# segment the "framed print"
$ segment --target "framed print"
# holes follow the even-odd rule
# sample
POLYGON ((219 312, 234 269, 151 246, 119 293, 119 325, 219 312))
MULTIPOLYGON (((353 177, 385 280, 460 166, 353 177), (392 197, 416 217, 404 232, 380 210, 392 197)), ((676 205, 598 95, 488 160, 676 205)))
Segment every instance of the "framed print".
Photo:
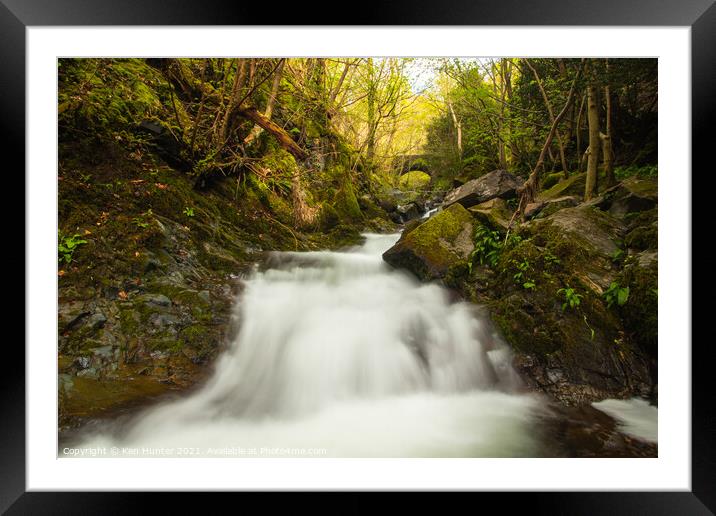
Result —
POLYGON ((2 1, 3 141, 7 155, 19 155, 24 134, 26 344, 3 379, 2 508, 10 514, 72 512, 74 507, 137 509, 136 491, 350 490, 355 491, 472 491, 548 513, 711 514, 714 509, 713 413, 703 344, 692 338, 691 231, 692 158, 704 157, 712 140, 716 9, 710 1, 606 6, 569 2, 531 4, 476 2, 450 9, 412 3, 356 12, 349 25, 292 25, 298 5, 270 16, 253 5, 230 6, 217 2, 184 5, 2 1))

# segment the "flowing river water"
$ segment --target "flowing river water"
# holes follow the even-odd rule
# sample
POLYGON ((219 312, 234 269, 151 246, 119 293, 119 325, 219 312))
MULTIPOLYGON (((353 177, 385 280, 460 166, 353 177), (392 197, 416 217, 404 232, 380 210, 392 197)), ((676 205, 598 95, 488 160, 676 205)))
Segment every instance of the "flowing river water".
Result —
POLYGON ((240 329, 206 384, 186 397, 150 407, 123 424, 104 425, 83 434, 77 444, 82 447, 115 447, 132 450, 162 450, 157 454, 212 456, 470 457, 542 456, 545 452, 540 430, 548 409, 544 399, 526 392, 512 368, 510 350, 492 330, 488 318, 477 306, 453 300, 449 291, 435 284, 421 283, 384 263, 381 256, 400 236, 367 234, 364 244, 344 252, 273 253, 265 270, 256 270, 247 280, 235 307, 240 329))

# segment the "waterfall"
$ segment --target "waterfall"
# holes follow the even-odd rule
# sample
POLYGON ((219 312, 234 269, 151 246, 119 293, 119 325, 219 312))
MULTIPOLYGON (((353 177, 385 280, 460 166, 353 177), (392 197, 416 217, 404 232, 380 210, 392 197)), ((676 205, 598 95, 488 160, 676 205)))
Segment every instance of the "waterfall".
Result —
POLYGON ((273 252, 264 268, 248 277, 234 307, 240 330, 218 361, 213 375, 203 387, 184 398, 151 407, 120 428, 104 428, 82 438, 82 445, 169 450, 166 455, 237 456, 416 456, 420 457, 535 456, 539 450, 533 425, 542 405, 536 397, 520 392, 520 381, 510 366, 510 351, 491 329, 487 317, 473 304, 452 301, 450 292, 437 284, 420 283, 411 277, 386 265, 380 257, 400 236, 366 234, 364 244, 344 252, 273 252))

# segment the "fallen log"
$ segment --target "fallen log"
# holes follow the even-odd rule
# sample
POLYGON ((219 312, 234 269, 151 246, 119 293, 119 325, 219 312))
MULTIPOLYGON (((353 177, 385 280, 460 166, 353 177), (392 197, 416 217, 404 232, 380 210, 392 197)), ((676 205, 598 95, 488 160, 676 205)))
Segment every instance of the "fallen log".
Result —
POLYGON ((306 152, 293 140, 285 130, 270 120, 262 114, 254 107, 250 106, 237 108, 237 114, 252 121, 276 138, 281 146, 293 155, 296 159, 305 160, 308 156, 306 152))

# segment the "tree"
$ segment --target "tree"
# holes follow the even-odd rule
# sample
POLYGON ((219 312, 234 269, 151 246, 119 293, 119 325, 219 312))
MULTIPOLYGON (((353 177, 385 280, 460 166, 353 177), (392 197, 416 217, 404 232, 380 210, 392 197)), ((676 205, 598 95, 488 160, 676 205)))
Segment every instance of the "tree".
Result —
POLYGON ((600 144, 598 93, 595 75, 594 65, 592 62, 589 67, 589 82, 587 86, 587 109, 589 133, 589 140, 588 157, 586 181, 584 200, 587 201, 591 199, 596 195, 598 186, 598 167, 600 144))
MULTIPOLYGON (((544 165, 544 159, 548 150, 557 131, 557 127, 566 114, 573 100, 575 89, 581 73, 582 67, 580 62, 580 67, 578 68, 573 80, 564 106, 560 112, 554 119, 551 126, 536 163, 530 175, 524 185, 519 189, 520 199, 518 207, 513 216, 513 221, 518 212, 521 217, 527 205, 535 200, 539 183, 540 173, 544 165)), ((511 227, 512 221, 509 222, 511 227)))

